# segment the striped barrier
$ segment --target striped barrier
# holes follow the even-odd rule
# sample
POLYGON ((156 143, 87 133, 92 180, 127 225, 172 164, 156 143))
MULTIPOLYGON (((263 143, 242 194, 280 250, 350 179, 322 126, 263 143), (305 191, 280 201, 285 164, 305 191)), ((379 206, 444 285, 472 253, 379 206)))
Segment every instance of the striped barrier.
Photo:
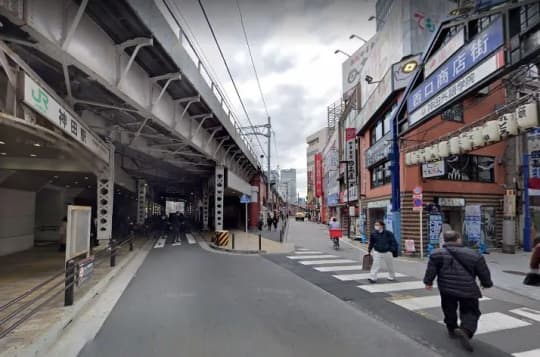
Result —
POLYGON ((214 243, 218 246, 227 246, 229 243, 229 232, 227 231, 216 231, 215 234, 215 241, 214 243))

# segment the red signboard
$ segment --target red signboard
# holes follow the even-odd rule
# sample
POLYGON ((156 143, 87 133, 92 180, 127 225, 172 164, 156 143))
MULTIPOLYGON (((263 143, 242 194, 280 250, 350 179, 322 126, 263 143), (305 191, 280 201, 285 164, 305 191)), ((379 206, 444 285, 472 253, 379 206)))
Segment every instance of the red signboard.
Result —
POLYGON ((316 197, 321 197, 323 192, 322 183, 323 176, 322 159, 322 154, 318 152, 315 156, 315 193, 316 197))
POLYGON ((356 128, 346 128, 346 141, 354 140, 354 139, 356 136, 356 128))

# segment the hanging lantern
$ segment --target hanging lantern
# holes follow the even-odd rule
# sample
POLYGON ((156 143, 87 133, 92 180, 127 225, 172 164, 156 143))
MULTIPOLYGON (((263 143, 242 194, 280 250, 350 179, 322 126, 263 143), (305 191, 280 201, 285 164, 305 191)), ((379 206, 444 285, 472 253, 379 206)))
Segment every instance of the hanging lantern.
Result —
POLYGON ((484 137, 482 131, 482 127, 476 127, 471 130, 472 145, 474 150, 475 149, 481 147, 485 145, 485 142, 484 137))
POLYGON ((419 161, 419 153, 418 151, 414 151, 410 153, 411 155, 411 165, 417 165, 419 161))
POLYGON ((472 133, 470 132, 463 132, 459 137, 459 146, 461 150, 461 152, 467 152, 472 150, 472 136, 471 138, 472 133))
POLYGON ((440 158, 439 149, 438 144, 435 144, 430 147, 431 155, 431 160, 439 160, 440 158))
POLYGON ((431 146, 428 146, 424 148, 424 154, 423 152, 424 158, 424 162, 428 162, 432 160, 432 150, 431 146))
POLYGON ((449 154, 450 146, 448 141, 443 141, 438 144, 438 149, 439 155, 441 158, 445 158, 449 156, 449 154))
POLYGON ((460 137, 456 136, 454 137, 453 137, 449 140, 450 152, 451 155, 456 155, 460 154, 460 137))
POLYGON ((505 114, 498 119, 499 132, 502 137, 513 136, 519 135, 518 134, 518 126, 516 117, 515 113, 507 113, 509 114, 505 114))
POLYGON ((412 164, 412 152, 409 152, 405 154, 405 162, 407 166, 411 166, 412 164))
POLYGON ((500 141, 500 135, 498 122, 497 120, 494 120, 486 122, 482 128, 482 134, 485 141, 489 143, 500 141))
POLYGON ((425 148, 418 150, 418 163, 421 164, 426 162, 427 161, 426 159, 425 148))
POLYGON ((518 126, 521 130, 525 130, 529 128, 538 126, 538 120, 537 105, 536 100, 535 102, 522 105, 517 107, 516 111, 517 121, 518 126))

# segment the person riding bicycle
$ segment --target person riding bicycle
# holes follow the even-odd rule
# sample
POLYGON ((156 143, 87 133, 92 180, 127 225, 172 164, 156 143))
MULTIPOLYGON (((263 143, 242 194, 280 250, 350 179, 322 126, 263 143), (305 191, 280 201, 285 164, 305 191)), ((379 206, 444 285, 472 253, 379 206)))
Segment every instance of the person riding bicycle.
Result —
POLYGON ((341 236, 341 228, 340 224, 337 219, 338 218, 333 217, 329 223, 330 237, 334 244, 334 248, 338 248, 339 246, 339 239, 337 236, 341 236), (336 234, 332 232, 339 231, 336 237, 336 234))

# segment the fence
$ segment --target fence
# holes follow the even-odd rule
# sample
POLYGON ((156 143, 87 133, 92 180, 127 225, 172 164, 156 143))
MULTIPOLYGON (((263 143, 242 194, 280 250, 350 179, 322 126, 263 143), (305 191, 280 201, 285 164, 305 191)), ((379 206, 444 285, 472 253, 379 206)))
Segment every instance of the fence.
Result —
MULTIPOLYGON (((71 306, 74 302, 74 294, 76 285, 85 281, 87 277, 83 266, 85 259, 72 259, 66 263, 65 269, 57 272, 47 279, 33 287, 6 303, 0 306, 0 313, 6 312, 4 316, 0 316, 0 339, 5 337, 23 323, 29 319, 63 293, 64 293, 64 306, 71 306)), ((131 237, 119 243, 112 239, 108 248, 97 253, 93 257, 91 261, 93 269, 108 259, 111 267, 116 266, 116 258, 122 248, 127 248, 133 252, 134 241, 134 237, 131 237)))

